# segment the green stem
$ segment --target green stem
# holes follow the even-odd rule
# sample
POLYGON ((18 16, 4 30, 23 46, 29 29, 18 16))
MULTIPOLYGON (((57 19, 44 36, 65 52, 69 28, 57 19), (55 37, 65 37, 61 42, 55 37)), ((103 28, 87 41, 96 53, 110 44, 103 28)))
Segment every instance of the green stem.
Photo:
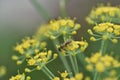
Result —
POLYGON ((72 65, 72 67, 74 71, 74 73, 77 73, 76 70, 74 63, 72 56, 72 55, 69 56, 70 60, 70 61, 72 65))
POLYGON ((78 65, 77 62, 76 55, 73 55, 73 58, 76 70, 76 73, 79 73, 78 65))
POLYGON ((53 80, 52 76, 43 68, 41 70, 52 80, 53 80))
POLYGON ((50 18, 49 14, 47 12, 42 6, 43 5, 41 5, 36 1, 38 0, 30 0, 31 2, 40 13, 44 19, 48 21, 50 18))
POLYGON ((55 75, 45 66, 44 67, 44 68, 54 79, 55 75))
POLYGON ((100 51, 102 54, 103 56, 106 52, 107 46, 107 40, 102 40, 101 43, 101 47, 100 51))
POLYGON ((96 71, 94 75, 94 76, 93 80, 97 80, 98 72, 96 71))
MULTIPOLYGON (((59 52, 57 48, 56 48, 55 41, 52 41, 55 49, 56 49, 58 53, 60 58, 63 63, 63 64, 65 67, 68 73, 71 73, 71 69, 67 61, 66 57, 62 55, 60 51, 59 52)), ((73 77, 73 75, 71 74, 68 75, 71 77, 73 77)))
POLYGON ((78 57, 78 58, 83 66, 84 68, 86 65, 86 63, 84 59, 85 59, 85 57, 82 52, 80 52, 77 57, 78 57))
POLYGON ((60 4, 61 14, 63 18, 67 16, 66 8, 67 0, 60 0, 60 4))

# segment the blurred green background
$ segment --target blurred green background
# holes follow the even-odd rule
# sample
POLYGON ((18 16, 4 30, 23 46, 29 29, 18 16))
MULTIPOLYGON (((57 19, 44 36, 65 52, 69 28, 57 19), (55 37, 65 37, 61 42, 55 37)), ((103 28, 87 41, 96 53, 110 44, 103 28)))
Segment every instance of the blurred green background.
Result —
MULTIPOLYGON (((7 75, 2 77, 0 80, 8 80, 10 76, 17 74, 17 69, 21 69, 21 66, 16 66, 15 62, 11 60, 11 55, 15 54, 16 53, 13 49, 17 42, 21 41, 21 39, 27 36, 30 36, 35 33, 37 29, 42 23, 47 22, 40 14, 30 0, 0 0, 0 65, 5 65, 7 68, 7 75)), ((89 13, 92 8, 98 4, 102 3, 105 4, 109 3, 112 5, 116 5, 116 6, 120 5, 120 0, 68 0, 67 6, 66 8, 67 12, 70 17, 76 17, 77 19, 76 21, 80 23, 82 27, 82 30, 81 28, 78 35, 77 33, 78 38, 80 39, 79 34, 81 37, 84 33, 85 36, 87 28, 89 27, 85 20, 85 18, 89 13)), ((62 15, 60 13, 59 1, 61 0, 38 0, 38 4, 39 2, 46 10, 49 14, 50 14, 51 18, 56 18, 62 15)), ((34 77, 32 77, 32 80, 49 80, 47 79, 43 79, 47 76, 44 76, 41 72, 37 71, 30 74, 34 77)), ((57 67, 53 62, 52 65, 48 65, 52 68, 56 67, 57 70, 57 67), (55 65, 54 66, 54 67, 51 66, 55 65)), ((58 67, 62 67, 63 66, 58 66, 58 67)), ((96 46, 95 44, 94 47, 96 46)))

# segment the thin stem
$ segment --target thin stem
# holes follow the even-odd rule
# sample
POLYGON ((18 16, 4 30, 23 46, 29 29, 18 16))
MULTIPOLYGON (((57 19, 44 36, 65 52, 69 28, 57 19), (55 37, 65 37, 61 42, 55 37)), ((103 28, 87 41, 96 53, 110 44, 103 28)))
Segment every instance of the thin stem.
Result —
POLYGON ((37 0, 30 0, 31 2, 40 13, 44 19, 48 21, 50 18, 49 14, 48 13, 42 6, 42 5, 37 2, 37 0))
POLYGON ((43 68, 41 70, 52 80, 53 80, 52 76, 43 68))
POLYGON ((73 55, 69 55, 70 61, 72 65, 72 67, 74 71, 74 73, 77 73, 76 70, 74 63, 72 56, 73 55))
POLYGON ((97 80, 98 72, 96 71, 94 75, 94 76, 93 80, 97 80))
POLYGON ((78 65, 77 62, 76 55, 73 55, 73 58, 76 70, 76 73, 79 73, 78 65))
POLYGON ((44 68, 54 79, 55 75, 45 66, 44 67, 44 68))
POLYGON ((107 40, 102 40, 101 43, 101 47, 100 51, 102 54, 103 56, 106 52, 107 46, 107 40))
POLYGON ((86 62, 84 61, 85 57, 82 52, 80 52, 77 57, 78 57, 78 58, 83 66, 84 68, 86 66, 86 62))
MULTIPOLYGON (((59 52, 57 48, 56 48, 55 41, 52 41, 55 49, 56 49, 58 53, 60 58, 63 63, 63 64, 68 72, 69 73, 71 73, 71 69, 67 61, 66 57, 61 54, 60 51, 59 52)), ((73 75, 71 74, 68 75, 71 77, 73 77, 73 75)))
POLYGON ((67 16, 66 8, 67 0, 60 0, 60 4, 61 14, 63 18, 67 16))

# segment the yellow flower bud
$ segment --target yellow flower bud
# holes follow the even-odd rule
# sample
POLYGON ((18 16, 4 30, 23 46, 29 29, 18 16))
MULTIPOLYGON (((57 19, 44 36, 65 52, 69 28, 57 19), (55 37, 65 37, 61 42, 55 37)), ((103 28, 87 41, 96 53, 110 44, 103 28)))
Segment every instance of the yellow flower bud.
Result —
POLYGON ((25 68, 25 72, 29 72, 28 73, 32 71, 28 68, 25 68))
POLYGON ((95 37, 90 37, 91 42, 92 41, 96 41, 95 37))
POLYGON ((97 62, 95 66, 97 71, 100 72, 100 73, 105 71, 105 67, 104 67, 103 63, 99 62, 97 62))
POLYGON ((112 41, 114 44, 118 43, 118 40, 116 39, 112 39, 112 41))
POLYGON ((17 61, 17 65, 18 65, 22 64, 22 61, 17 61))
POLYGON ((12 58, 12 60, 18 60, 18 56, 13 55, 12 58))

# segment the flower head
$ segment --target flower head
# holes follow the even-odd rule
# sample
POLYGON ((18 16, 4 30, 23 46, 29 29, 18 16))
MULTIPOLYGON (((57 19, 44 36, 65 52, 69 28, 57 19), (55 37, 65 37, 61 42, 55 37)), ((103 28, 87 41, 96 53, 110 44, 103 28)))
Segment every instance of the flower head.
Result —
POLYGON ((12 76, 9 80, 31 80, 31 79, 28 75, 25 79, 25 74, 17 74, 16 76, 12 76))
POLYGON ((58 46, 59 52, 60 50, 63 54, 67 55, 71 55, 70 54, 73 55, 77 54, 77 52, 82 51, 83 51, 88 47, 88 43, 87 42, 82 40, 83 41, 78 41, 70 40, 72 41, 67 41, 63 44, 60 46, 58 46), (71 52, 75 52, 76 53, 69 53, 71 52), (69 54, 67 54, 68 52, 69 54))
POLYGON ((80 72, 80 73, 75 74, 75 76, 69 78, 68 75, 69 74, 71 74, 66 71, 61 73, 59 72, 60 73, 60 77, 56 77, 52 80, 61 80, 59 79, 66 80, 83 80, 84 77, 84 80, 90 80, 90 77, 82 75, 84 74, 80 72))
POLYGON ((51 20, 49 24, 44 25, 41 27, 40 28, 36 34, 36 38, 37 37, 43 36, 41 37, 45 36, 51 39, 55 39, 61 36, 61 35, 65 36, 66 34, 68 36, 76 34, 76 29, 77 31, 80 27, 80 24, 75 23, 74 20, 67 18, 65 19, 51 20))
POLYGON ((103 56, 101 56, 103 55, 99 52, 95 54, 90 57, 91 58, 86 57, 85 60, 88 64, 87 63, 86 69, 89 71, 94 71, 94 68, 97 72, 102 73, 100 72, 105 72, 105 71, 110 69, 111 68, 119 68, 120 67, 120 63, 115 59, 111 56, 107 55, 107 54, 103 56))
POLYGON ((56 53, 52 54, 54 53, 50 50, 46 51, 43 51, 33 55, 29 58, 28 57, 27 62, 28 66, 32 67, 36 67, 32 69, 26 68, 25 67, 25 72, 30 72, 34 70, 40 70, 47 64, 55 59, 56 59, 58 54, 56 53))
POLYGON ((113 43, 117 43, 118 42, 117 38, 119 38, 120 34, 120 25, 116 25, 111 23, 103 23, 99 24, 93 27, 93 31, 90 29, 88 29, 88 33, 93 36, 89 39, 92 41, 101 40, 99 39, 105 40, 109 40, 113 42, 113 43), (94 35, 94 33, 95 33, 95 34, 94 35))
MULTIPOLYGON (((25 59, 29 58, 33 55, 38 53, 39 51, 43 50, 46 46, 46 42, 42 41, 44 42, 40 41, 36 40, 38 39, 32 38, 26 37, 28 38, 23 39, 21 43, 16 45, 15 49, 14 47, 15 51, 18 51, 19 54, 17 55, 13 55, 12 58, 13 60, 17 61, 17 63, 18 65, 23 63, 24 60, 25 62, 25 59)), ((33 61, 33 60, 32 59, 32 61, 33 61)))
POLYGON ((119 23, 120 23, 120 19, 119 21, 120 15, 120 8, 119 7, 105 6, 99 6, 99 7, 92 9, 92 10, 89 15, 86 19, 88 23, 93 24, 97 24, 95 23, 99 24, 98 23, 106 22, 119 23))

